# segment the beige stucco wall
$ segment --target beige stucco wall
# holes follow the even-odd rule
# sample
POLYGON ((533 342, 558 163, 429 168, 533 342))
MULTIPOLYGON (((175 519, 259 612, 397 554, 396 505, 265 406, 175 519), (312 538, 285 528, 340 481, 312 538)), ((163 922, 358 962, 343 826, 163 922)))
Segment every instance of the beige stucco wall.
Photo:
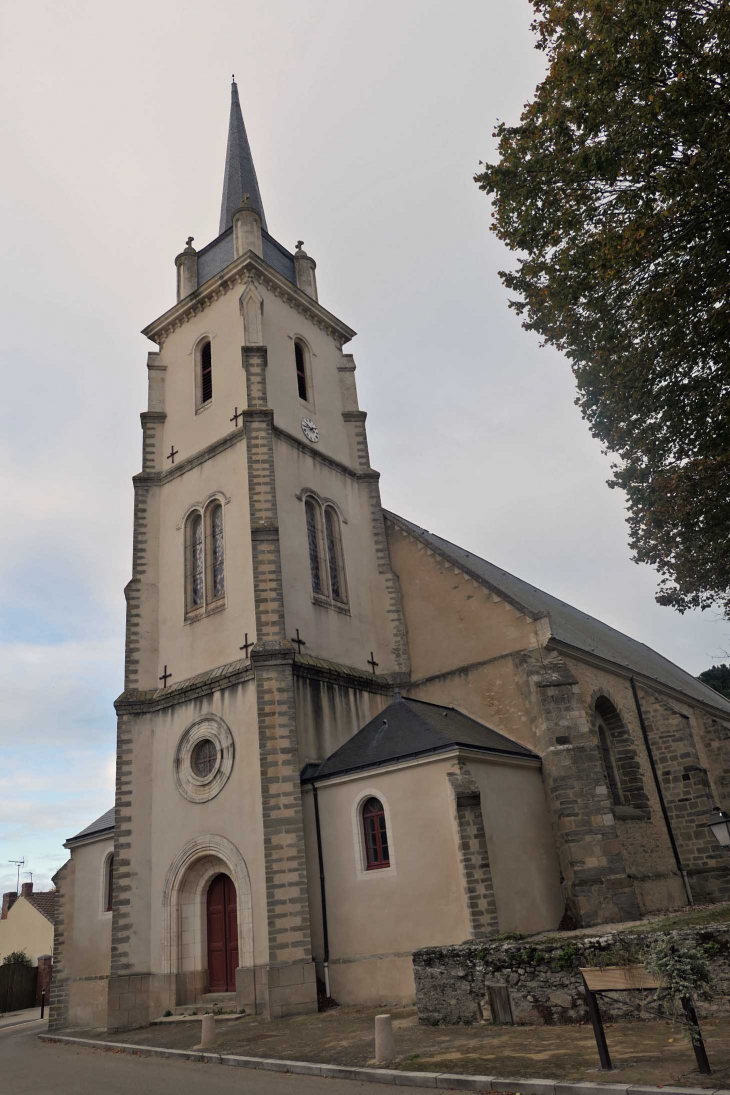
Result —
MULTIPOLYGON (((461 942, 469 932, 461 881, 450 787, 446 778, 449 763, 444 759, 387 771, 372 771, 346 781, 321 784, 319 796, 330 945, 330 978, 332 995, 341 1003, 398 1003, 412 1000, 414 991, 410 955, 417 946, 461 942), (391 867, 381 870, 365 871, 359 808, 363 800, 373 795, 383 801, 388 826, 391 867)), ((305 833, 314 954, 321 961, 323 953, 320 894, 312 791, 304 794, 305 833)))
MULTIPOLYGON (((276 488, 287 630, 293 635, 297 627, 307 642, 305 652, 368 670, 367 660, 375 650, 380 674, 394 670, 392 613, 384 575, 379 573, 375 550, 370 484, 316 458, 319 454, 351 466, 351 436, 342 414, 355 398, 342 383, 338 368, 345 360, 334 339, 288 303, 260 286, 263 299, 263 337, 268 349, 267 389, 276 427, 306 446, 300 425, 304 416, 316 420, 321 439, 307 451, 278 435, 275 439, 276 488), (309 488, 339 508, 349 602, 345 611, 313 602, 302 491, 309 488), (294 338, 302 338, 309 348, 310 399, 300 400, 296 385, 294 338)), ((242 430, 241 440, 180 475, 152 487, 146 515, 147 560, 141 630, 146 657, 140 666, 140 687, 156 688, 165 665, 172 674, 170 685, 239 657, 245 633, 255 640, 246 448, 242 430), (200 618, 185 617, 184 518, 193 506, 203 504, 216 493, 223 498, 226 558, 226 606, 200 618)), ((244 338, 239 305, 240 290, 233 289, 169 335, 155 361, 164 367, 161 401, 166 416, 157 448, 157 469, 166 473, 175 469, 165 456, 174 446, 177 465, 235 430, 230 420, 234 407, 246 407, 246 379, 240 351, 244 338), (204 336, 212 339, 213 398, 203 411, 195 410, 195 347, 204 336)))
POLYGON ((52 954, 54 927, 31 903, 21 896, 13 904, 5 920, 0 920, 0 962, 8 954, 14 951, 25 951, 35 966, 39 956, 52 954))
POLYGON ((283 583, 286 617, 290 635, 297 626, 307 643, 304 652, 369 671, 368 660, 374 650, 379 674, 392 672, 396 667, 392 652, 392 624, 384 575, 378 573, 373 537, 371 506, 366 484, 320 462, 285 441, 277 440, 275 447, 275 458, 283 583), (341 531, 349 602, 346 611, 314 603, 307 542, 304 498, 298 497, 305 488, 313 489, 321 498, 334 501, 342 514, 341 531))
POLYGON ((295 680, 295 691, 298 745, 300 767, 311 761, 323 761, 348 740, 391 701, 390 695, 335 683, 313 677, 296 675, 295 680))
POLYGON ((70 1027, 105 1027, 107 986, 109 976, 112 914, 106 911, 106 862, 113 849, 113 837, 107 836, 71 847, 71 859, 64 869, 61 881, 63 929, 63 968, 70 980, 68 991, 68 1023, 70 1027))
MULTIPOLYGON (((241 356, 244 334, 239 302, 243 288, 235 287, 169 334, 162 347, 159 363, 165 366, 165 409, 168 417, 164 425, 160 468, 171 467, 165 456, 172 444, 180 453, 178 461, 206 447, 232 431, 235 426, 229 421, 236 405, 241 409, 246 407, 246 382, 241 356), (207 406, 196 413, 194 351, 203 338, 211 339, 213 379, 213 398, 207 406)), ((342 408, 337 369, 342 360, 341 352, 331 336, 259 283, 256 287, 263 299, 263 339, 268 351, 267 384, 270 405, 276 409, 276 425, 301 438, 301 418, 309 417, 324 425, 318 449, 339 460, 349 464, 349 440, 341 415, 342 408), (310 349, 311 397, 306 403, 298 397, 293 339, 301 337, 310 349)))
MULTIPOLYGON (((454 800, 447 773, 456 771, 455 757, 442 757, 321 783, 318 788, 329 930, 331 992, 340 1003, 406 1002, 414 998, 410 953, 418 947, 461 942, 470 935, 457 842, 454 800), (365 871, 360 812, 362 802, 372 795, 384 802, 392 866, 383 870, 365 871)), ((564 911, 559 872, 539 768, 470 756, 467 764, 479 786, 500 930, 531 932, 556 928, 564 911)), ((307 788, 304 799, 309 889, 314 951, 320 971, 323 948, 319 875, 312 789, 307 788)))
POLYGON ((536 750, 537 740, 536 712, 522 675, 516 668, 512 653, 483 664, 472 665, 405 687, 403 692, 416 699, 447 705, 452 704, 472 717, 528 748, 536 750))
POLYGON ((264 341, 268 349, 267 387, 270 406, 275 409, 275 424, 302 440, 301 421, 303 417, 311 417, 320 428, 320 440, 316 446, 317 450, 343 463, 350 464, 350 451, 348 433, 342 417, 343 406, 337 367, 342 364, 342 354, 331 336, 317 327, 308 317, 294 310, 287 302, 260 288, 264 300, 263 327, 264 341), (306 403, 299 398, 296 382, 294 340, 297 336, 302 338, 310 348, 311 379, 310 394, 313 398, 306 403))
MULTIPOLYGON (((130 962, 134 971, 164 974, 190 968, 189 953, 184 962, 180 953, 166 955, 168 921, 163 896, 171 866, 190 843, 220 837, 235 844, 246 863, 252 891, 252 926, 247 929, 253 938, 254 962, 264 965, 268 959, 262 816, 255 686, 252 679, 202 698, 167 708, 134 720, 133 799, 130 858, 135 868, 130 896, 135 930, 129 942, 130 962), (174 776, 175 751, 185 730, 196 718, 212 713, 222 718, 233 735, 235 752, 230 777, 215 798, 206 802, 191 802, 181 794, 174 776)), ((202 938, 199 949, 205 961, 206 941, 202 938)), ((238 919, 243 924, 243 908, 238 919)), ((246 895, 239 893, 239 903, 246 895)))
POLYGON ((517 931, 527 934, 557 928, 564 911, 564 899, 561 891, 559 866, 541 772, 537 767, 471 757, 469 768, 480 789, 482 809, 500 931, 517 931))
MULTIPOLYGON (((162 674, 165 663, 173 675, 168 685, 242 657, 240 649, 246 630, 251 640, 255 634, 251 556, 251 547, 245 446, 241 442, 163 485, 156 494, 159 498, 159 647, 157 676, 162 674), (214 494, 220 494, 223 505, 225 548, 225 605, 204 617, 185 617, 185 514, 196 504, 201 505, 214 494)), ((154 681, 148 686, 159 687, 159 681, 154 681)))
POLYGON ((393 569, 400 578, 404 613, 407 628, 413 681, 492 658, 514 651, 535 648, 539 643, 540 626, 482 585, 466 576, 396 526, 387 521, 386 526, 393 569))
POLYGON ((74 864, 73 927, 74 952, 73 977, 86 977, 109 974, 111 929, 112 914, 106 911, 105 872, 105 861, 113 849, 113 839, 110 835, 104 839, 77 846, 71 851, 74 864))

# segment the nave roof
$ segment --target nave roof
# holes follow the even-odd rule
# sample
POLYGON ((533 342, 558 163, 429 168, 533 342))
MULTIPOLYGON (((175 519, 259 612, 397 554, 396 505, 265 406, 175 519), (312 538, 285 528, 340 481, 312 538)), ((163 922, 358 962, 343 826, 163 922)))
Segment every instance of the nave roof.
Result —
POLYGON ((489 562, 389 511, 384 511, 385 518, 411 534, 436 553, 476 579, 532 618, 549 617, 552 636, 560 642, 653 679, 696 700, 730 714, 730 702, 699 680, 646 645, 489 562))

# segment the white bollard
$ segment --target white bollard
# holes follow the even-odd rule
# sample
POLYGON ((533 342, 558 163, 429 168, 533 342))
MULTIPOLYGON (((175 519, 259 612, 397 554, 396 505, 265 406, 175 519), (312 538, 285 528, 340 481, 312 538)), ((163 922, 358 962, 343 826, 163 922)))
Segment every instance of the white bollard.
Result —
POLYGON ((380 1065, 389 1063, 395 1058, 395 1050, 391 1016, 388 1014, 383 1014, 375 1017, 375 1054, 376 1064, 380 1065))
POLYGON ((202 1024, 200 1048, 204 1049, 216 1045, 215 1015, 211 1013, 202 1015, 202 1024))

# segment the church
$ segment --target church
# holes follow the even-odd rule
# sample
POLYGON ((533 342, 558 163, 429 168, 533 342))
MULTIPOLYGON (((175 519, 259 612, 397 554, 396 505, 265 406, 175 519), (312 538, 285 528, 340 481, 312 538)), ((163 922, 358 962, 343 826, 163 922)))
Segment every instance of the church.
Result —
POLYGON ((730 804, 730 703, 658 653, 455 544, 383 508, 356 387, 351 328, 319 302, 315 262, 299 242, 293 253, 270 234, 234 81, 218 237, 197 251, 192 236, 176 259, 177 301, 143 331, 156 348, 148 354, 148 406, 142 413, 142 464, 134 480, 133 568, 128 585, 124 690, 115 703, 118 718, 115 807, 66 843, 70 858, 58 873, 51 1030, 93 1025, 115 1031, 139 1027, 175 1008, 229 1004, 230 1009, 274 1017, 316 1011, 324 994, 346 1005, 413 1001, 412 950, 496 935, 636 920, 650 912, 730 899, 730 861, 706 827, 712 806, 730 804))

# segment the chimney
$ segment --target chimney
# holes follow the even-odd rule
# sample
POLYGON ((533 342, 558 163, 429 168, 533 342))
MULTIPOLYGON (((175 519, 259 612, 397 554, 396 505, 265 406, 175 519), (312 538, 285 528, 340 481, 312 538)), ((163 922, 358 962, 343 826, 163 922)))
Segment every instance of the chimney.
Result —
POLYGON ((33 892, 33 882, 32 881, 28 882, 21 883, 21 896, 26 898, 30 896, 33 892))
POLYGON ((7 892, 2 895, 2 910, 0 916, 1 921, 6 919, 11 908, 17 899, 17 892, 7 892))

